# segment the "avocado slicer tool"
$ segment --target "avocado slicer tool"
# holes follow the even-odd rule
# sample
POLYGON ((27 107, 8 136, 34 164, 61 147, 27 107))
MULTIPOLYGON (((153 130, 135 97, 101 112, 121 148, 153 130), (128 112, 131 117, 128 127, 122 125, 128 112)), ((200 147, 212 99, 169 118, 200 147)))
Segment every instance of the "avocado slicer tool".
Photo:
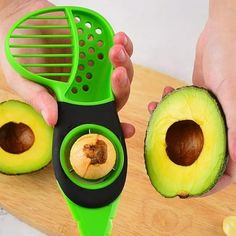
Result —
POLYGON ((112 220, 116 211, 120 195, 125 184, 127 169, 127 156, 125 143, 117 113, 110 80, 113 68, 108 57, 109 50, 112 46, 114 33, 109 23, 99 14, 89 9, 78 7, 71 7, 52 7, 38 10, 27 15, 17 21, 9 31, 5 43, 5 52, 10 64, 19 74, 28 79, 52 89, 56 96, 58 103, 58 121, 54 129, 53 152, 53 165, 57 182, 74 218, 77 222, 80 234, 86 236, 102 236, 111 234, 112 220), (116 162, 112 171, 102 179, 92 181, 81 178, 73 171, 69 159, 70 150, 74 142, 81 136, 88 133, 95 133, 102 134, 110 140, 115 148, 116 154, 116 162))

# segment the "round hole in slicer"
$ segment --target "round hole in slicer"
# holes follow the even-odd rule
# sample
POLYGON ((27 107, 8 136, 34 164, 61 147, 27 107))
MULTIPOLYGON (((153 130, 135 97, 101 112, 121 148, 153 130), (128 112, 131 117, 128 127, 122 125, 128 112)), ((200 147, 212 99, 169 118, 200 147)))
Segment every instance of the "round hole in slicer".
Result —
POLYGON ((87 73, 86 76, 87 79, 92 79, 92 74, 91 73, 87 73))
POLYGON ((78 76, 76 79, 76 80, 78 83, 82 82, 82 78, 78 76))
POLYGON ((86 22, 88 23, 85 23, 85 26, 90 29, 92 26, 90 22, 86 22))
POLYGON ((81 21, 79 17, 75 17, 75 22, 78 23, 81 21))
POLYGON ((77 88, 75 87, 74 86, 71 90, 72 93, 75 94, 78 92, 77 88))
POLYGON ((78 34, 81 35, 83 34, 83 29, 79 28, 78 30, 78 34))
POLYGON ((86 55, 84 52, 80 52, 79 55, 80 59, 85 59, 86 55))
POLYGON ((97 56, 99 60, 102 60, 104 57, 105 56, 101 53, 100 52, 97 56))
POLYGON ((104 44, 105 43, 101 40, 100 39, 97 43, 98 47, 102 47, 104 44))
POLYGON ((88 34, 88 39, 89 41, 93 41, 94 37, 94 36, 90 34, 89 36, 88 34))
POLYGON ((80 40, 79 42, 79 46, 83 47, 85 45, 85 41, 84 40, 80 40))
POLYGON ((101 33, 102 35, 102 30, 99 28, 98 27, 95 31, 96 33, 100 35, 101 33))
POLYGON ((78 67, 79 70, 82 71, 84 70, 84 65, 80 64, 78 67))
POLYGON ((88 49, 88 51, 91 55, 92 54, 95 52, 95 49, 91 47, 88 49))
POLYGON ((85 92, 87 92, 89 90, 89 86, 87 85, 83 85, 83 87, 82 87, 85 92))
POLYGON ((88 63, 88 64, 90 67, 94 66, 94 61, 93 60, 89 60, 88 63))

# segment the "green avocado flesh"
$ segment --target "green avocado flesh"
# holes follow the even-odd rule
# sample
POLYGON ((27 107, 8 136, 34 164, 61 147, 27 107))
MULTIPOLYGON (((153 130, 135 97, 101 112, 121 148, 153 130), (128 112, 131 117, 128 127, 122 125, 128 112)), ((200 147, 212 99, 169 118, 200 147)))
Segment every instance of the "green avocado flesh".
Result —
POLYGON ((223 173, 227 162, 227 134, 224 116, 220 106, 216 99, 210 92, 205 89, 192 86, 186 86, 176 90, 164 97, 151 116, 146 133, 145 144, 145 161, 147 172, 152 184, 159 193, 166 197, 173 197, 178 196, 182 198, 201 195, 213 188, 216 183, 223 173))
POLYGON ((7 174, 22 174, 32 172, 40 169, 47 165, 52 160, 52 144, 53 128, 47 125, 41 116, 30 106, 22 102, 13 100, 0 103, 0 172, 7 174))

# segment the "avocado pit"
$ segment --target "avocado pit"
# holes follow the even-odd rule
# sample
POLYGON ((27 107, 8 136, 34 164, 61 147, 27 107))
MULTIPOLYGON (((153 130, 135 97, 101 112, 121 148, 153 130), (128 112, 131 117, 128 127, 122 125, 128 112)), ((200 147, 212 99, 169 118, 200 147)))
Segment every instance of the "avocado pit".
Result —
POLYGON ((192 120, 182 120, 174 123, 169 127, 166 136, 166 146, 167 144, 166 150, 167 154, 171 161, 178 165, 185 166, 189 166, 193 164, 198 158, 202 150, 204 144, 204 140, 203 133, 200 127, 197 123, 192 120))
POLYGON ((0 147, 5 151, 9 153, 15 154, 19 154, 23 153, 28 150, 33 146, 35 139, 34 133, 30 127, 23 123, 7 122, 9 123, 4 124, 0 129, 0 147))
POLYGON ((78 139, 76 141, 72 146, 70 153, 70 162, 73 169, 77 175, 83 178, 93 180, 99 179, 107 175, 114 167, 116 160, 116 152, 114 147, 111 141, 104 136, 100 134, 92 133, 94 134, 87 134, 82 136, 78 139))
POLYGON ((106 143, 102 140, 97 140, 95 145, 93 144, 85 144, 83 148, 84 153, 86 156, 86 157, 91 159, 91 163, 92 165, 99 164, 104 164, 106 162, 107 158, 107 147, 106 143))

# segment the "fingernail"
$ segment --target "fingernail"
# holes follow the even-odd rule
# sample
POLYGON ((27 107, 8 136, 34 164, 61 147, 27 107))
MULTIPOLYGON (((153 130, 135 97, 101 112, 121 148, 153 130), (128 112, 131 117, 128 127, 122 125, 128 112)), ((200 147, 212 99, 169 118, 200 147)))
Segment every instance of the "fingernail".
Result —
POLYGON ((129 78, 125 77, 124 78, 120 80, 120 83, 121 87, 126 87, 128 83, 128 79, 129 78))
POLYGON ((126 55, 123 49, 121 49, 119 53, 119 56, 118 57, 120 61, 125 61, 126 59, 126 55))
POLYGON ((232 149, 233 149, 231 156, 232 155, 231 157, 234 162, 236 162, 236 153, 235 146, 236 148, 236 143, 235 141, 232 149))
POLYGON ((124 45, 126 46, 128 42, 127 36, 125 34, 124 39, 124 45))
POLYGON ((41 113, 42 117, 43 117, 45 122, 49 125, 48 123, 47 116, 47 115, 46 111, 42 110, 41 113))

